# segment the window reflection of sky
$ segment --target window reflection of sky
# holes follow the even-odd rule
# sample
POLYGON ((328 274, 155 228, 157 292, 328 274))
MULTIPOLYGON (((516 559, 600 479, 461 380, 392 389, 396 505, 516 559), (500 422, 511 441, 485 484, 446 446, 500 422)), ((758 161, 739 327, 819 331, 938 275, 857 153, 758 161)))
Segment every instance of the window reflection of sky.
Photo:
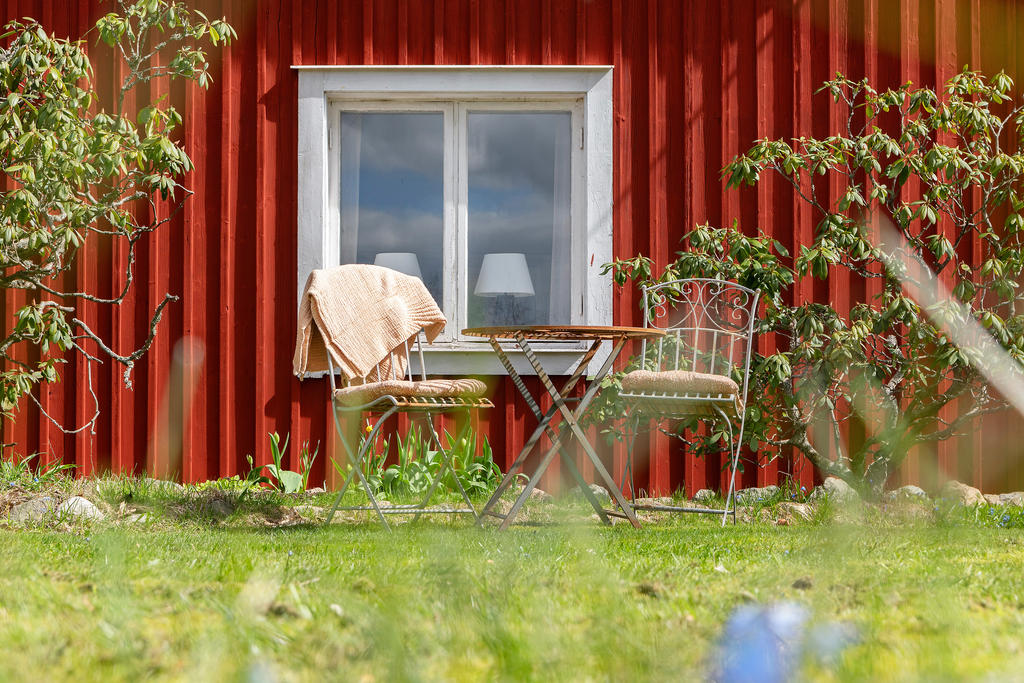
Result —
MULTIPOLYGON (((495 302, 471 295, 484 254, 495 252, 525 253, 536 296, 516 300, 522 314, 519 323, 569 322, 551 318, 563 316, 568 307, 568 261, 556 266, 554 296, 552 301, 552 258, 567 258, 568 174, 567 162, 570 115, 566 112, 483 112, 469 114, 468 252, 469 325, 489 322, 486 308, 495 302), (553 240, 556 227, 563 235, 553 240)), ((357 173, 358 207, 354 207, 358 221, 357 262, 372 263, 378 252, 407 251, 416 252, 426 285, 438 302, 442 301, 442 287, 454 278, 442 276, 443 214, 443 115, 435 112, 343 113, 342 145, 352 144, 355 136, 344 131, 358 131, 359 152, 343 154, 342 175, 357 173)))
MULTIPOLYGON (((468 123, 469 186, 468 191, 469 239, 469 283, 476 283, 484 255, 488 253, 525 253, 536 296, 522 298, 513 303, 519 308, 515 322, 538 324, 551 322, 552 268, 555 198, 556 152, 568 153, 566 149, 556 150, 556 139, 560 133, 566 145, 569 113, 496 112, 492 113, 470 113, 468 123)), ((468 324, 472 326, 494 322, 512 322, 494 319, 497 311, 490 310, 497 302, 470 296, 468 324)), ((568 297, 568 286, 555 289, 555 297, 568 297)), ((560 269, 567 285, 568 264, 560 269)), ((568 167, 562 180, 568 182, 568 167)))
MULTIPOLYGON (((377 253, 398 251, 416 253, 424 282, 437 302, 443 302, 443 289, 446 280, 443 276, 443 115, 439 113, 388 113, 352 114, 344 113, 342 118, 352 117, 351 130, 359 130, 358 170, 342 166, 342 174, 358 172, 358 233, 357 262, 372 264, 377 253)), ((347 144, 343 134, 342 145, 347 144)))

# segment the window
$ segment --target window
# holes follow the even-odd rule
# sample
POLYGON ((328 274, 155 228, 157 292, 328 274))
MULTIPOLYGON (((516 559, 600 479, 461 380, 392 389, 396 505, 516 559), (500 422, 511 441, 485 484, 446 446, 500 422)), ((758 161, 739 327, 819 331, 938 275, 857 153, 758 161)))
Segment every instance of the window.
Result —
MULTIPOLYGON (((420 276, 450 322, 436 350, 461 353, 452 370, 485 372, 498 363, 480 341, 460 336, 461 328, 494 324, 611 324, 611 283, 597 272, 611 257, 611 73, 609 67, 296 67, 299 71, 299 288, 311 269, 343 263, 381 263, 420 276), (481 351, 477 364, 468 366, 465 352, 481 351)), ((559 353, 558 344, 544 350, 559 353)))

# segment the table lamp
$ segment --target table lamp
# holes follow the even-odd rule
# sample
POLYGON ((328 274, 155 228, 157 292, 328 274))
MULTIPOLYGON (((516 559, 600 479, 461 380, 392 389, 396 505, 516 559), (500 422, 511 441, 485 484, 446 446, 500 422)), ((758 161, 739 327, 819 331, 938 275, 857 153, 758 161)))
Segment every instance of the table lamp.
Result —
POLYGON ((389 268, 408 275, 422 279, 422 275, 416 254, 409 252, 382 252, 375 255, 374 265, 389 268))
POLYGON ((495 297, 495 317, 502 322, 519 323, 519 317, 515 299, 531 296, 535 294, 526 259, 524 253, 490 253, 484 255, 474 293, 477 297, 495 297))

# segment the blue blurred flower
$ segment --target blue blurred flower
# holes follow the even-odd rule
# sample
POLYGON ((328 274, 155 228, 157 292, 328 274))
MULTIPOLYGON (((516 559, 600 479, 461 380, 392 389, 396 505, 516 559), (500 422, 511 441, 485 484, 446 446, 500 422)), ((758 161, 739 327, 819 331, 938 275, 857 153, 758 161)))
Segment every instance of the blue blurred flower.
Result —
POLYGON ((758 682, 763 683, 782 683, 793 679, 800 657, 800 641, 808 614, 806 609, 794 603, 779 603, 775 605, 744 605, 737 608, 728 619, 717 647, 715 667, 711 679, 720 683, 758 682))
POLYGON ((719 683, 781 683, 798 678, 800 664, 805 654, 827 664, 836 657, 848 646, 858 641, 859 637, 855 627, 849 624, 831 622, 808 628, 809 612, 803 606, 788 602, 766 605, 747 604, 736 608, 729 618, 715 647, 710 679, 719 683))

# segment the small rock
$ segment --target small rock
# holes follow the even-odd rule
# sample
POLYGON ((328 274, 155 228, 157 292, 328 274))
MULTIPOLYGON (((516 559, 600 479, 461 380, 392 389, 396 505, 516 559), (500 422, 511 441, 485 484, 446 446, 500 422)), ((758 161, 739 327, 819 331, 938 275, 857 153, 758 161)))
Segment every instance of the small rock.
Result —
MULTIPOLYGON (((547 492, 537 488, 531 490, 528 500, 531 502, 545 504, 554 502, 553 496, 547 492)), ((515 492, 515 496, 518 497, 522 492, 524 487, 518 487, 515 492)), ((574 492, 578 495, 582 495, 578 491, 574 492)))
POLYGON ((986 500, 980 490, 955 480, 950 480, 942 487, 941 494, 941 498, 960 503, 966 507, 972 507, 986 504, 986 500))
POLYGON ((658 506, 681 507, 676 503, 675 503, 671 497, 647 497, 645 498, 638 498, 633 501, 634 506, 658 506))
POLYGON ((530 498, 531 501, 545 504, 552 503, 554 500, 553 496, 549 493, 540 489, 535 488, 531 491, 530 498))
POLYGON ((80 496, 74 496, 63 503, 57 509, 58 515, 65 518, 70 517, 81 519, 89 519, 96 520, 103 519, 104 515, 92 502, 85 498, 80 496))
POLYGON ((846 482, 836 477, 827 477, 824 481, 822 487, 824 494, 828 496, 832 501, 844 504, 859 501, 859 496, 855 490, 846 482))
POLYGON ((883 497, 885 501, 909 501, 925 503, 929 502, 929 497, 925 491, 919 487, 914 485, 906 485, 885 493, 883 497))
POLYGON ((797 579, 792 585, 793 588, 800 590, 805 590, 810 589, 813 585, 812 579, 809 577, 803 577, 797 579))
POLYGON ((315 519, 325 514, 325 510, 321 507, 310 505, 298 505, 291 508, 294 512, 306 518, 311 518, 315 519))
POLYGON ((694 501, 704 504, 707 504, 713 501, 717 495, 713 490, 705 488, 697 491, 693 497, 694 501))
POLYGON ((314 495, 326 493, 326 489, 322 487, 314 487, 306 490, 306 494, 311 496, 314 495))
POLYGON ((999 495, 1000 494, 983 494, 985 501, 990 505, 994 506, 998 506, 1003 504, 999 495))
POLYGON ((170 480, 152 480, 152 488, 157 491, 161 491, 170 494, 184 494, 186 491, 185 487, 181 484, 170 480))
POLYGON ((1012 505, 1020 507, 1024 507, 1024 492, 1012 492, 1008 493, 999 494, 1000 502, 1004 505, 1012 505))
POLYGON ((220 498, 212 500, 209 504, 209 511, 215 516, 219 518, 226 518, 234 512, 233 506, 227 500, 220 498))
POLYGON ((340 511, 336 511, 331 521, 332 524, 346 524, 344 525, 361 523, 363 521, 353 513, 339 510, 340 511))
POLYGON ((812 512, 811 508, 808 504, 785 501, 780 503, 778 507, 780 512, 787 513, 805 520, 809 520, 812 516, 812 512))
POLYGON ((20 504, 13 506, 10 512, 10 518, 13 523, 20 524, 26 524, 34 522, 38 522, 48 515, 53 513, 55 502, 53 498, 47 496, 30 500, 20 504))
MULTIPOLYGON (((597 484, 591 484, 589 487, 591 491, 600 502, 605 504, 610 503, 611 497, 607 489, 597 484)), ((578 486, 577 488, 573 489, 573 496, 583 499, 584 495, 578 486)))
POLYGON ((765 487, 757 488, 756 487, 743 489, 736 491, 735 496, 738 503, 743 505, 747 505, 758 502, 764 501, 776 495, 779 490, 778 486, 770 485, 765 487))
POLYGON ((133 513, 124 518, 124 522, 128 524, 147 524, 150 522, 150 518, 149 514, 143 513, 133 513))
POLYGON ((591 491, 597 498, 597 499, 603 503, 611 503, 611 496, 607 489, 597 484, 591 484, 590 487, 591 491))

